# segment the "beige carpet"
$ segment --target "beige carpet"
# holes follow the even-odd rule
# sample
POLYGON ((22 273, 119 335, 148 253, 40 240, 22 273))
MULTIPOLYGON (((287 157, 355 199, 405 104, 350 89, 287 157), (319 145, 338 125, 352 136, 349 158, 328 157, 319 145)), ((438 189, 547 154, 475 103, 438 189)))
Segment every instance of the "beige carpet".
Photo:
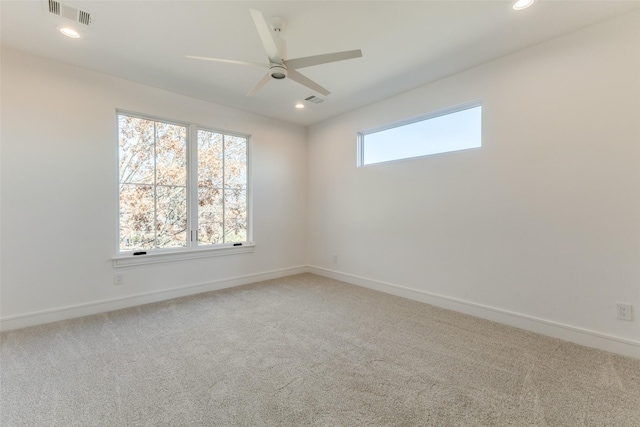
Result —
POLYGON ((583 347, 313 275, 306 274, 47 325, 6 332, 1 335, 0 360, 1 373, 0 426, 21 426, 416 426, 640 426, 640 361, 583 347))

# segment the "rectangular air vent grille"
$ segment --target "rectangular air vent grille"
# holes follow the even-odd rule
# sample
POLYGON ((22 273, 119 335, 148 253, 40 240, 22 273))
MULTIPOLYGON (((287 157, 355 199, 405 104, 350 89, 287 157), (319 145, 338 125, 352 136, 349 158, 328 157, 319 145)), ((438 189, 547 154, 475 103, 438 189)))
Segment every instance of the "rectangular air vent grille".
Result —
POLYGON ((86 12, 87 11, 80 10, 78 16, 78 21, 83 24, 88 26, 91 22, 91 17, 90 13, 86 12))
POLYGON ((48 2, 49 8, 49 12, 58 15, 60 15, 60 3, 56 1, 50 0, 48 2))
POLYGON ((53 14, 59 16, 72 20, 75 22, 88 26, 90 26, 93 22, 93 17, 91 13, 87 11, 79 9, 76 7, 69 4, 54 0, 47 0, 48 11, 53 14))
POLYGON ((304 99, 306 101, 317 104, 324 102, 326 99, 323 98, 315 95, 312 95, 304 99))

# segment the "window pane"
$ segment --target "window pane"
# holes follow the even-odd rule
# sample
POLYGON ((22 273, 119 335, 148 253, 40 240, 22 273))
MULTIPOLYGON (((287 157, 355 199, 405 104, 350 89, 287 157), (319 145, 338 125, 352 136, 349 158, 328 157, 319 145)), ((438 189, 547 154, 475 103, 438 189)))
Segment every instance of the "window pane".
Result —
POLYGON ((186 136, 187 132, 186 127, 158 122, 156 124, 156 151, 157 185, 171 185, 186 186, 186 145, 187 141, 186 136))
POLYGON ((465 109, 388 129, 363 135, 362 146, 363 155, 362 165, 448 152, 481 147, 481 106, 471 108, 465 109))
POLYGON ((246 146, 246 139, 241 137, 229 136, 225 136, 224 159, 224 181, 225 188, 231 188, 244 189, 247 183, 246 146))
POLYGON ((207 130, 198 130, 198 180, 199 184, 198 223, 198 243, 203 244, 215 244, 247 241, 247 138, 238 136, 227 135, 207 130))
POLYGON ((147 249, 153 247, 155 242, 154 221, 154 195, 152 186, 144 185, 121 184, 120 189, 120 250, 124 251, 138 249, 147 249))
POLYGON ((218 188, 222 188, 223 184, 223 134, 202 130, 198 130, 198 178, 199 186, 212 186, 218 188))
POLYGON ((187 246, 187 194, 186 190, 187 164, 186 155, 187 127, 122 115, 118 115, 119 128, 120 206, 120 251, 187 246), (133 183, 145 183, 145 185, 130 185, 133 183))
POLYGON ((198 221, 198 242, 205 244, 216 244, 224 242, 223 229, 223 205, 222 190, 211 187, 200 187, 198 193, 199 198, 198 221))
POLYGON ((157 202, 157 217, 156 221, 157 239, 156 246, 160 248, 186 246, 187 242, 187 208, 186 187, 181 187, 157 186, 156 192, 157 202))
POLYGON ((246 191, 242 190, 227 190, 224 192, 225 222, 225 242, 242 242, 247 240, 247 235, 246 231, 247 227, 246 195, 246 191))
POLYGON ((154 122, 149 120, 120 115, 118 118, 119 124, 119 178, 121 183, 136 183, 153 184, 154 180, 154 122))

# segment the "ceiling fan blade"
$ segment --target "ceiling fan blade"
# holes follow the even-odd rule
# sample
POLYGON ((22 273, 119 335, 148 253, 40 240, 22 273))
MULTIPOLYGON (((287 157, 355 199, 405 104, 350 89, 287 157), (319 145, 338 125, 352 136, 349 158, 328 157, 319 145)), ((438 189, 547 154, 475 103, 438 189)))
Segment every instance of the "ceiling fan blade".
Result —
POLYGON ((250 65, 262 67, 269 68, 270 65, 265 63, 260 63, 244 61, 240 61, 227 59, 223 59, 207 57, 195 56, 187 55, 184 57, 191 59, 202 60, 227 63, 242 65, 250 65))
POLYGON ((271 62, 281 63, 281 58, 276 41, 274 39, 272 32, 263 15, 260 11, 251 9, 250 11, 261 40, 270 61, 271 62))
POLYGON ((362 57, 362 53, 360 49, 356 50, 347 51, 325 54, 293 59, 284 61, 285 64, 288 70, 293 70, 306 67, 339 61, 362 57))
POLYGON ((271 78, 270 72, 267 72, 259 82, 248 92, 246 96, 252 96, 256 94, 272 77, 271 78))
POLYGON ((310 79, 298 72, 294 70, 289 69, 287 73, 289 78, 325 96, 327 96, 331 93, 326 89, 310 79))

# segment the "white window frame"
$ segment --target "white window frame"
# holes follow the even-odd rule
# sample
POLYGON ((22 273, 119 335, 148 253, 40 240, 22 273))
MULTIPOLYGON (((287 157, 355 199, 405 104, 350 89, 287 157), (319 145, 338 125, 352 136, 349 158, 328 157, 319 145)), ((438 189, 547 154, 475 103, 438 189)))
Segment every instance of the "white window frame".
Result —
POLYGON ((152 115, 117 109, 116 114, 116 190, 117 225, 116 230, 116 255, 112 257, 113 267, 121 267, 168 262, 217 256, 231 255, 254 252, 253 230, 251 162, 251 135, 238 132, 218 129, 208 126, 178 121, 152 115), (186 158, 187 168, 187 246, 177 248, 157 248, 144 250, 144 255, 134 255, 134 251, 120 251, 120 233, 119 148, 119 115, 123 115, 186 127, 187 137, 186 158), (246 168, 247 178, 246 189, 247 241, 234 243, 212 244, 199 244, 197 237, 198 203, 198 155, 197 151, 199 130, 217 133, 246 139, 246 168))
POLYGON ((451 150, 435 153, 412 156, 369 163, 365 163, 365 140, 366 136, 392 129, 402 127, 440 117, 452 114, 477 107, 482 107, 482 100, 477 100, 449 107, 421 115, 398 121, 357 133, 357 167, 366 167, 395 162, 422 158, 447 153, 477 149, 482 147, 475 147, 451 150))

